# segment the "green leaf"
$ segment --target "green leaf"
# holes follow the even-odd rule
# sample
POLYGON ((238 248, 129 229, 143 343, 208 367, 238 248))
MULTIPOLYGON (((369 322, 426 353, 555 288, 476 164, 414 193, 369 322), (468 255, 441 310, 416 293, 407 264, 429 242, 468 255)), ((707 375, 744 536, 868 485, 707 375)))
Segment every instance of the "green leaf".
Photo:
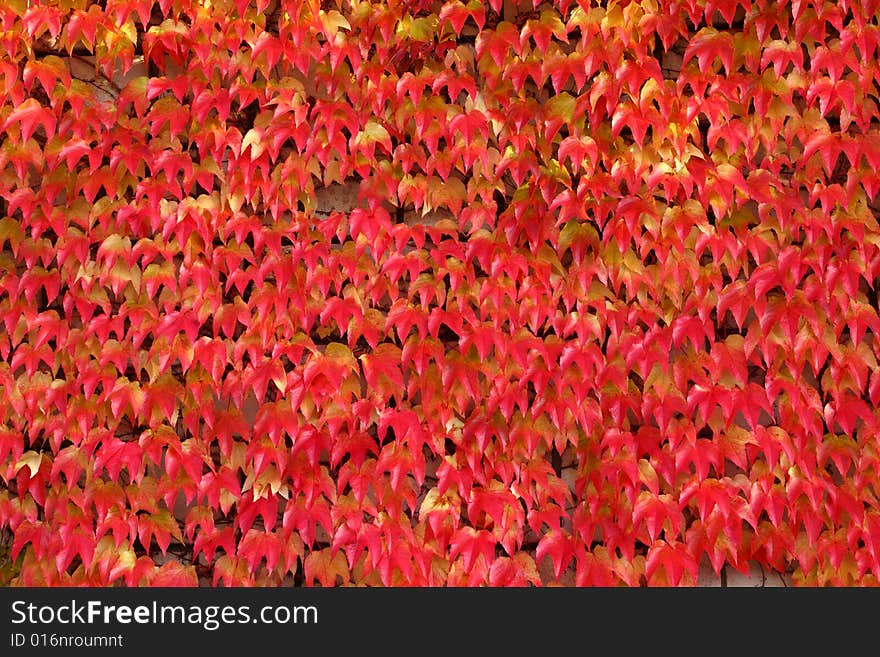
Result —
POLYGON ((576 99, 566 92, 562 92, 549 100, 546 105, 547 116, 553 118, 559 119, 565 123, 571 123, 574 119, 574 114, 576 107, 576 99))
POLYGON ((405 16, 398 25, 397 32, 398 36, 407 36, 416 41, 428 41, 433 40, 436 34, 439 20, 437 15, 425 16, 427 17, 413 18, 410 16, 405 16))

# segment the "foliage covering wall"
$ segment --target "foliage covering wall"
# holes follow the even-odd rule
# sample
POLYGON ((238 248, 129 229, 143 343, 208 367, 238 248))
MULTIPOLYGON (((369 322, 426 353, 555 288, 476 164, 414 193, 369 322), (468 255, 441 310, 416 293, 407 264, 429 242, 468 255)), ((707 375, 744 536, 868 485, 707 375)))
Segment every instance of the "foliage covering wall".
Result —
POLYGON ((700 564, 745 570, 754 562, 803 584, 869 585, 880 577, 878 304, 880 177, 880 6, 876 0, 558 2, 384 0, 5 0, 0 14, 0 582, 29 585, 339 585, 694 584, 700 564))

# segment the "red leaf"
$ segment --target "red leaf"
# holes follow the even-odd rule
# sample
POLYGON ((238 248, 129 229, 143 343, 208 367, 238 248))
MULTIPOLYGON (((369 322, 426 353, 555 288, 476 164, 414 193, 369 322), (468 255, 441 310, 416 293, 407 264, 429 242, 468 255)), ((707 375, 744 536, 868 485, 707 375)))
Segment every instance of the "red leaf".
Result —
POLYGON ((38 101, 32 98, 28 98, 18 105, 7 118, 2 129, 7 131, 13 124, 19 124, 21 132, 21 143, 27 142, 33 134, 37 125, 44 127, 47 139, 55 134, 56 118, 50 109, 42 107, 38 101))
POLYGON ((549 529, 541 538, 536 550, 536 562, 540 563, 546 556, 550 557, 553 564, 555 576, 559 578, 574 556, 574 551, 573 540, 571 536, 563 531, 558 529, 549 529))

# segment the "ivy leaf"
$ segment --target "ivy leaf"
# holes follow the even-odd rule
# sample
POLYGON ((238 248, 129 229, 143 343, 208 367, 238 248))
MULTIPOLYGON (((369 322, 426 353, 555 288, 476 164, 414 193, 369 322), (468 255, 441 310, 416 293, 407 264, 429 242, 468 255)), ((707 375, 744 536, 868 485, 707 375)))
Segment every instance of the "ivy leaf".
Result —
POLYGON ((450 541, 450 558, 455 559, 461 554, 465 571, 470 571, 481 556, 487 566, 494 561, 495 548, 498 542, 489 531, 465 526, 460 528, 455 532, 450 541))
POLYGON ((381 144, 389 154, 392 149, 391 137, 387 129, 377 121, 370 120, 366 123, 362 131, 358 133, 355 139, 355 144, 371 146, 376 143, 381 144))
POLYGON ((646 557, 646 575, 650 584, 665 586, 679 586, 685 573, 689 575, 691 585, 697 583, 699 565, 690 553, 686 544, 679 542, 670 543, 660 540, 651 546, 646 557))
POLYGON ((336 586, 338 580, 345 584, 349 582, 349 567, 343 552, 335 551, 331 548, 324 548, 317 551, 312 551, 305 557, 304 570, 306 580, 310 585, 316 581, 322 586, 336 586))
POLYGON ((37 475, 41 467, 43 458, 41 453, 30 450, 21 455, 21 456, 16 462, 14 468, 14 472, 19 472, 22 468, 27 467, 29 472, 29 476, 33 477, 37 475))
POLYGON ((327 12, 319 10, 319 18, 325 35, 330 40, 340 29, 351 30, 351 26, 348 20, 337 10, 331 10, 327 12))
POLYGON ((61 82, 65 89, 70 88, 71 78, 69 70, 62 59, 55 55, 48 55, 38 60, 31 60, 26 63, 22 76, 22 80, 26 89, 31 90, 34 80, 38 80, 47 94, 53 96, 57 82, 61 82))
POLYGON ((507 586, 522 587, 530 584, 537 586, 541 584, 541 580, 532 557, 528 553, 518 552, 512 557, 500 556, 491 564, 489 575, 489 586, 507 586))
POLYGON ((55 134, 56 119, 51 110, 42 106, 36 99, 28 98, 18 105, 7 118, 4 124, 4 130, 8 130, 11 126, 16 124, 20 125, 21 142, 28 142, 38 125, 42 126, 48 139, 55 134))
POLYGON ((555 577, 559 578, 574 556, 574 549, 572 537, 560 529, 549 529, 541 538, 536 550, 536 560, 539 564, 545 556, 550 558, 553 565, 555 577))
POLYGON ((734 49, 732 36, 728 32, 720 31, 710 27, 704 27, 690 40, 685 52, 683 61, 685 65, 691 58, 697 58, 700 72, 706 72, 709 63, 713 61, 716 57, 720 59, 724 68, 729 75, 732 71, 734 49))

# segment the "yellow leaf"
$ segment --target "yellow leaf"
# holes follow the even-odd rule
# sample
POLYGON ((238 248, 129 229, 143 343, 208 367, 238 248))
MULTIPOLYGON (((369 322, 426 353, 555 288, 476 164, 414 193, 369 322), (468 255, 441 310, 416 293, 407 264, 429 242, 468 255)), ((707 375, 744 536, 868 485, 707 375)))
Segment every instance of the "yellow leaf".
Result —
POLYGON ((109 236, 103 241, 98 250, 100 254, 109 253, 113 254, 131 252, 131 241, 129 237, 115 234, 109 236))
POLYGON ((40 453, 33 451, 26 451, 19 459, 16 463, 14 469, 16 473, 23 467, 26 466, 29 468, 31 477, 35 476, 39 471, 42 461, 42 456, 40 453))
POLYGON ((237 213, 241 208, 244 202, 244 197, 243 193, 239 192, 235 192, 227 195, 229 206, 233 213, 237 213))
POLYGON ((558 38, 562 39, 566 33, 565 28, 556 11, 544 10, 541 14, 539 22, 542 25, 550 28, 553 34, 558 38))
POLYGON ((356 361, 354 356, 349 347, 341 343, 336 342, 328 343, 325 349, 324 356, 331 359, 345 363, 353 368, 356 367, 356 361))
POLYGON ((390 150, 391 144, 390 136, 386 128, 376 121, 370 120, 365 124, 363 131, 358 134, 356 140, 357 144, 364 143, 368 144, 378 142, 384 145, 390 150))
POLYGON ((24 14, 28 8, 29 4, 28 0, 7 0, 6 3, 7 7, 12 10, 15 15, 20 16, 24 15, 24 14))
POLYGON ((540 576, 533 558, 528 553, 522 552, 517 552, 512 558, 512 560, 520 565, 527 580, 533 582, 540 582, 540 576))
POLYGON ((20 222, 10 218, 6 217, 0 220, 0 246, 7 241, 9 241, 11 247, 17 246, 23 238, 23 233, 20 222))
POLYGON ((600 23, 600 27, 603 37, 607 37, 611 32, 611 31, 624 25, 624 16, 623 11, 619 5, 614 5, 613 7, 609 8, 600 23))
POLYGON ((128 548, 121 550, 118 554, 118 559, 116 568, 125 571, 131 570, 135 565, 137 558, 134 551, 128 548))
POLYGON ((221 511, 225 514, 227 514, 231 508, 237 501, 237 497, 229 491, 225 489, 221 489, 219 498, 221 511))
POLYGON ((140 267, 131 267, 121 260, 117 260, 113 265, 111 269, 112 276, 119 281, 123 281, 130 282, 136 292, 140 291, 142 273, 140 267))
POLYGON ((137 44, 137 31, 133 21, 129 20, 120 27, 120 30, 125 37, 133 44, 137 44))
POLYGON ((426 495, 421 505, 419 512, 422 515, 435 511, 447 512, 457 506, 460 501, 458 494, 454 491, 450 489, 442 497, 439 493, 438 488, 433 487, 426 495))
POLYGON ((325 33, 330 34, 335 33, 342 29, 351 30, 350 22, 339 12, 335 10, 327 12, 320 10, 319 15, 325 33))
POLYGON ((398 25, 396 33, 400 36, 407 36, 416 41, 429 41, 433 39, 436 33, 439 19, 435 14, 431 16, 413 18, 409 16, 403 18, 398 25))
POLYGON ((259 157, 264 151, 265 147, 261 141, 263 134, 263 130, 258 128, 251 128, 245 135, 242 141, 241 150, 243 151, 249 146, 251 150, 251 161, 253 161, 259 157))
POLYGON ((648 460, 643 458, 638 460, 638 468, 641 482, 645 484, 651 490, 656 492, 658 490, 659 482, 659 478, 653 466, 648 460))
POLYGON ((275 466, 270 465, 262 472, 253 484, 253 496, 255 500, 261 499, 263 497, 269 497, 269 494, 277 495, 282 485, 280 476, 275 466))
POLYGON ((349 568, 345 557, 345 553, 340 550, 335 552, 330 548, 323 549, 311 552, 305 559, 304 567, 307 579, 310 583, 316 579, 320 581, 322 586, 335 586, 337 577, 341 579, 343 584, 348 584, 350 580, 349 568))

